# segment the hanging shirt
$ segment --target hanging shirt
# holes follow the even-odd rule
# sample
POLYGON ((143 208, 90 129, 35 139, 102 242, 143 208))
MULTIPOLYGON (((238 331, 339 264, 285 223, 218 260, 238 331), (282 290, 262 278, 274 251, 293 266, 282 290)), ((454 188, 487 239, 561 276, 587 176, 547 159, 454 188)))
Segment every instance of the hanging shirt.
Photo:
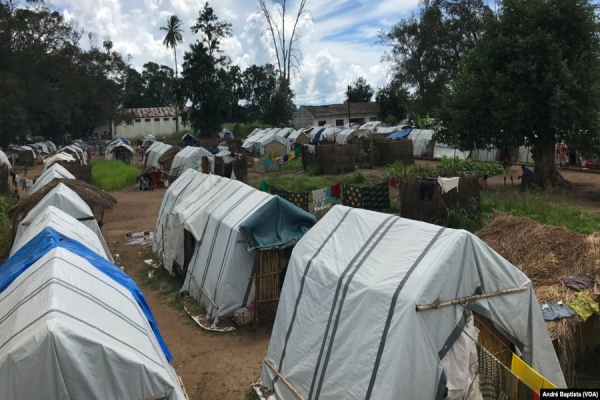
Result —
POLYGON ((438 184, 441 186, 443 194, 447 193, 452 190, 456 188, 456 189, 458 193, 459 181, 460 177, 448 178, 438 177, 438 184))

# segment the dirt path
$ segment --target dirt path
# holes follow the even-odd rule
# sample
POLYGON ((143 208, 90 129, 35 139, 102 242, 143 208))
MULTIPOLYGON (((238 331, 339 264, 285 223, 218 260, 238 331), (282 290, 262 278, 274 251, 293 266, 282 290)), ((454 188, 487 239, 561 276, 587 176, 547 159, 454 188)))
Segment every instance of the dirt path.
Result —
POLYGON ((193 323, 187 315, 170 306, 160 292, 143 286, 140 281, 140 273, 143 269, 143 259, 149 254, 150 246, 133 246, 124 244, 125 233, 129 231, 136 232, 147 230, 154 231, 158 212, 166 189, 158 188, 154 191, 140 192, 134 187, 111 193, 119 203, 112 212, 105 214, 105 225, 102 231, 113 254, 119 254, 119 265, 125 266, 125 271, 140 285, 155 317, 161 332, 174 358, 173 365, 183 380, 191 400, 210 399, 243 399, 246 389, 259 377, 262 361, 266 354, 270 337, 270 327, 262 326, 240 330, 236 332, 219 334, 206 332, 193 323))

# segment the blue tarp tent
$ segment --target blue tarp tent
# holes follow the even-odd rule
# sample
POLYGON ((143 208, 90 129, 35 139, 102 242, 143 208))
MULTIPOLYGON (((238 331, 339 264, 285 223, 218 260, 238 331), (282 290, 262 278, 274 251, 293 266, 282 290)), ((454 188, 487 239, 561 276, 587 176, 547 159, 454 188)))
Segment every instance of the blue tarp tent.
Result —
POLYGON ((316 134, 314 139, 314 143, 318 143, 320 140, 322 134, 325 130, 327 128, 321 128, 316 134))
POLYGON ((385 138, 389 140, 393 140, 402 139, 408 137, 413 128, 407 128, 409 129, 404 129, 404 130, 393 133, 385 138))
POLYGON ((62 234, 49 226, 41 232, 21 248, 0 267, 0 293, 4 292, 15 279, 54 248, 63 248, 83 258, 104 274, 129 291, 140 307, 147 319, 167 359, 172 362, 172 357, 164 341, 161 336, 151 311, 141 291, 135 283, 127 274, 107 260, 77 241, 62 234))
POLYGON ((30 147, 34 149, 38 149, 38 146, 34 144, 27 144, 26 146, 30 147))
POLYGON ((128 140, 121 136, 117 137, 116 140, 118 140, 128 145, 130 145, 130 142, 128 140))

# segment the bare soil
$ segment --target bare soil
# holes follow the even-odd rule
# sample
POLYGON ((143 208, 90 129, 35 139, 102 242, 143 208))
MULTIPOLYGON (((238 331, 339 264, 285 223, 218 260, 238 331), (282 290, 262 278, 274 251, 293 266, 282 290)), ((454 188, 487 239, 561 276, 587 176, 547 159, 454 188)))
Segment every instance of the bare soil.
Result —
MULTIPOLYGON (((119 255, 117 263, 140 285, 152 310, 162 334, 174 358, 173 365, 183 381, 191 400, 210 399, 243 399, 248 388, 259 377, 262 361, 266 356, 272 324, 240 329, 232 333, 211 333, 203 330, 192 322, 188 315, 171 306, 159 288, 153 288, 141 283, 141 274, 144 269, 143 260, 150 257, 150 245, 125 245, 125 232, 138 232, 155 229, 157 215, 166 189, 158 188, 153 191, 139 192, 134 186, 111 193, 118 201, 115 211, 105 214, 103 232, 111 252, 119 255)), ((568 180, 577 184, 577 190, 558 190, 550 195, 555 201, 579 206, 591 211, 600 212, 600 174, 590 174, 564 170, 563 176, 568 180)), ((491 190, 519 190, 509 183, 505 189, 502 175, 488 179, 491 190)), ((42 173, 43 165, 28 170, 29 177, 34 177, 42 173)), ((514 185, 520 183, 516 178, 520 169, 514 167, 514 185)), ((26 192, 21 192, 21 198, 26 196, 26 192)), ((436 163, 427 161, 430 166, 436 163)))

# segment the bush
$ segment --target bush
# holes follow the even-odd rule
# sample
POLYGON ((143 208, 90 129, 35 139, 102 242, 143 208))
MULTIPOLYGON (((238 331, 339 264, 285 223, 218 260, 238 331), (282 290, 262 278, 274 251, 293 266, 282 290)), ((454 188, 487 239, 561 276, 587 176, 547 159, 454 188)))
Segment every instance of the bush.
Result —
POLYGON ((8 191, 0 196, 0 258, 4 259, 8 257, 12 244, 12 231, 10 222, 7 216, 7 211, 13 204, 13 200, 11 195, 8 191))
MULTIPOLYGON (((471 159, 462 160, 457 157, 443 157, 440 161, 439 165, 431 167, 415 166, 406 169, 406 174, 412 176, 435 176, 449 173, 464 174, 475 174, 492 176, 502 174, 502 165, 497 162, 478 162, 471 159)), ((403 176, 405 173, 405 167, 401 162, 397 162, 390 167, 387 174, 388 177, 395 176, 403 176)))
POLYGON ((388 115, 385 119, 384 122, 389 125, 392 126, 396 126, 398 122, 397 118, 396 117, 392 115, 388 115))
POLYGON ((282 166, 281 171, 288 172, 297 171, 301 171, 303 167, 302 165, 302 161, 300 158, 296 158, 292 160, 288 160, 288 162, 282 166))
POLYGON ((135 184, 137 179, 138 169, 132 165, 126 164, 120 161, 113 161, 101 160, 93 164, 92 169, 92 177, 94 185, 105 191, 113 191, 122 189, 135 184))

